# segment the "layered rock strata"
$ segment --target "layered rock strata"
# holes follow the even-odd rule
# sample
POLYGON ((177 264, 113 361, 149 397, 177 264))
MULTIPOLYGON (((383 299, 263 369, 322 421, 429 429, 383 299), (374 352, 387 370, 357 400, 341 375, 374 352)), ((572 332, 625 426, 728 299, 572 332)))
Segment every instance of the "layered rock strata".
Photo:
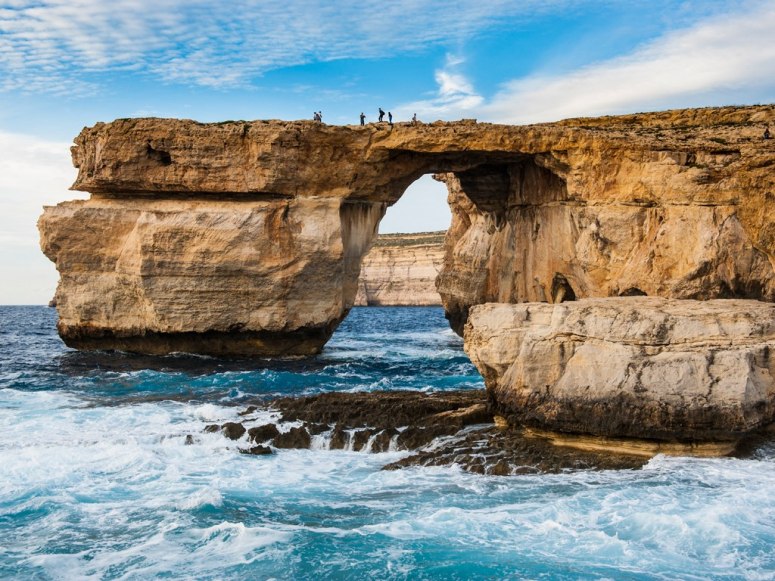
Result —
POLYGON ((527 126, 501 126, 471 122, 334 127, 312 122, 255 121, 209 124, 167 119, 123 119, 82 130, 71 152, 79 174, 73 188, 91 192, 91 199, 46 208, 39 222, 42 248, 61 273, 56 299, 60 334, 69 346, 163 353, 172 351, 248 355, 303 355, 317 352, 355 302, 361 259, 370 246, 386 206, 396 202, 408 185, 425 173, 437 173, 448 183, 453 216, 437 286, 452 326, 461 333, 471 306, 486 302, 559 301, 575 298, 640 294, 697 299, 732 297, 775 300, 775 222, 773 216, 775 141, 761 140, 761 125, 775 121, 773 106, 678 111, 527 126))
POLYGON ((589 449, 618 448, 625 452, 649 454, 671 449, 660 442, 686 443, 685 452, 729 453, 741 437, 775 421, 775 304, 746 300, 672 300, 648 297, 585 299, 561 304, 485 304, 471 308, 465 331, 465 349, 485 379, 491 404, 513 424, 559 433, 551 436, 559 445, 575 445, 589 449), (652 445, 628 443, 615 438, 636 438, 657 441, 652 445), (582 434, 615 440, 566 438, 559 434, 582 434))
POLYGON ((444 256, 444 232, 432 232, 428 233, 398 234, 387 234, 378 236, 365 256, 362 263, 355 304, 359 306, 422 306, 441 305, 441 299, 436 287, 436 279, 442 267, 444 256))

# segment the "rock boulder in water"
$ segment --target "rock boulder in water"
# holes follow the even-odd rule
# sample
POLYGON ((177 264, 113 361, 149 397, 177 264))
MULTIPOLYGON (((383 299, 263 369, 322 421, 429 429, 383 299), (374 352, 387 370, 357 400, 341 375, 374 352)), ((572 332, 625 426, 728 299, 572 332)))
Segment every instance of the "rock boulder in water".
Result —
POLYGON ((231 422, 227 422, 221 426, 221 430, 224 435, 228 438, 232 440, 237 440, 241 438, 246 432, 246 428, 241 423, 231 422))
POLYGON ((583 300, 559 304, 483 304, 471 309, 465 331, 465 349, 486 380, 489 397, 498 413, 508 417, 512 423, 566 434, 634 438, 673 442, 733 442, 752 431, 772 423, 775 418, 775 304, 743 300, 690 301, 640 297, 583 300))
MULTIPOLYGON (((255 442, 265 442, 272 439, 280 433, 275 424, 266 424, 261 426, 252 427, 248 429, 249 439, 255 442)), ((255 412, 256 406, 251 406, 255 412)))

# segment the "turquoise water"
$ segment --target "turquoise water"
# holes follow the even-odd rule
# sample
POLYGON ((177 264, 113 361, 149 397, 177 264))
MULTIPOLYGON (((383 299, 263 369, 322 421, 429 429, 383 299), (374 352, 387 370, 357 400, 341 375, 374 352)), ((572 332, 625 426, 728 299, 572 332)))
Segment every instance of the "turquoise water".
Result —
POLYGON ((511 477, 472 476, 454 467, 380 471, 382 465, 404 456, 401 451, 378 454, 320 450, 283 450, 270 458, 240 455, 236 444, 217 434, 202 434, 204 424, 236 419, 245 402, 277 394, 310 394, 334 390, 437 389, 482 388, 482 381, 463 353, 460 339, 449 331, 440 308, 356 308, 320 357, 305 362, 229 361, 187 356, 156 358, 115 354, 81 354, 65 348, 55 333, 55 311, 40 307, 0 307, 0 578, 73 579, 265 579, 438 579, 499 578, 594 579, 775 579, 775 447, 763 446, 751 460, 655 457, 644 469, 511 477), (196 435, 195 445, 184 445, 186 434, 196 435))

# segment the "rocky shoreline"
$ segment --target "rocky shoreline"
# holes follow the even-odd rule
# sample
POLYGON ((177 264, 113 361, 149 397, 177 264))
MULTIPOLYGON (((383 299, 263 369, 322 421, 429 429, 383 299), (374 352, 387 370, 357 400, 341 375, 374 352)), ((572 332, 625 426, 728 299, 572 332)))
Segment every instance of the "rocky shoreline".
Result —
MULTIPOLYGON (((282 397, 249 405, 240 414, 240 421, 203 426, 203 434, 218 434, 236 442, 240 453, 252 455, 271 455, 289 449, 343 450, 367 453, 405 451, 409 454, 399 460, 386 463, 383 469, 392 470, 418 466, 457 466, 468 472, 498 476, 558 472, 574 470, 637 469, 647 462, 650 455, 634 451, 634 439, 629 450, 616 452, 555 445, 552 435, 539 433, 517 426, 508 426, 496 416, 484 390, 434 392, 408 391, 386 391, 362 393, 330 393, 298 398, 282 397), (276 414, 276 420, 268 423, 263 420, 267 411, 276 414)), ((751 453, 751 443, 760 439, 773 440, 772 433, 760 432, 743 441, 731 454, 743 455, 751 453)), ((185 442, 192 445, 203 435, 189 434, 185 442)))

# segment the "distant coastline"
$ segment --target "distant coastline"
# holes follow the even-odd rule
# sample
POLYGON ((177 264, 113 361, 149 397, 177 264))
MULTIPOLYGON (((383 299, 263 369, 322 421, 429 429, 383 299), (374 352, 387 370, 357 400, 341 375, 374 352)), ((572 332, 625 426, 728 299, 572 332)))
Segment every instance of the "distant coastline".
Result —
POLYGON ((355 306, 441 306, 441 299, 436 289, 435 280, 443 264, 445 231, 432 232, 379 234, 369 252, 365 255, 362 263, 355 302, 355 306))

